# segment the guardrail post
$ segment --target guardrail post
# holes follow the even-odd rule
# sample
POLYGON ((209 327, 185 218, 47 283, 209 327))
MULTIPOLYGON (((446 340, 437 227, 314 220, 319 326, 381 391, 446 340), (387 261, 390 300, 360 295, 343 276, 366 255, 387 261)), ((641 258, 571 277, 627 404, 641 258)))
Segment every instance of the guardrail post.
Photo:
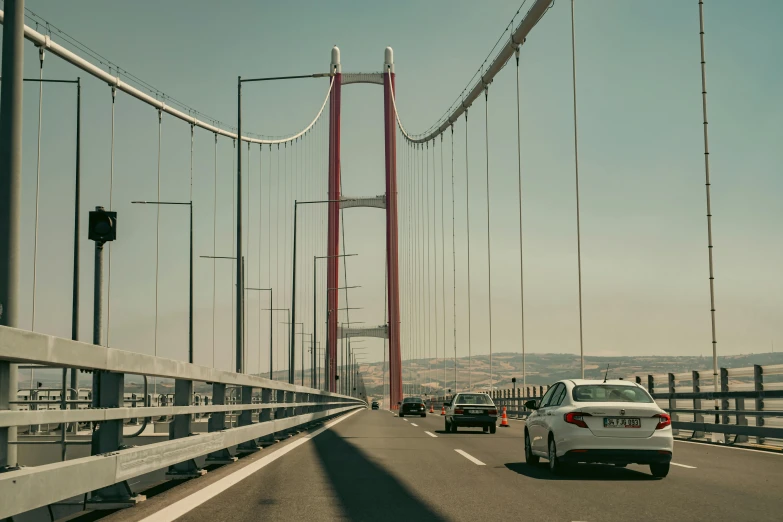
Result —
MULTIPOLYGON (((236 461, 237 457, 233 456, 227 448, 225 448, 210 453, 205 460, 209 464, 224 464, 236 461)), ((226 411, 211 413, 208 422, 208 433, 216 432, 225 430, 225 425, 226 411)), ((226 405, 226 385, 221 383, 212 383, 212 391, 213 405, 226 405)))
MULTIPOLYGON (((269 389, 261 389, 261 403, 266 406, 268 406, 272 403, 273 391, 269 389)), ((259 411, 259 423, 268 422, 272 420, 272 408, 266 408, 259 411)), ((261 437, 257 440, 261 447, 266 447, 275 443, 273 433, 261 437)))
MULTIPOLYGON (((189 460, 170 466, 166 475, 167 478, 178 479, 194 478, 206 474, 206 470, 200 469, 193 458, 189 460)), ((192 418, 191 414, 175 414, 169 425, 169 439, 172 440, 191 436, 191 424, 192 418)), ((189 380, 176 379, 175 383, 174 406, 188 406, 192 405, 193 395, 193 381, 189 380)))
MULTIPOLYGON (((0 361, 0 411, 18 409, 12 402, 17 400, 18 391, 17 366, 4 361, 0 361)), ((0 428, 0 472, 18 470, 17 447, 15 443, 17 440, 17 427, 0 428)))
MULTIPOLYGON (((720 388, 722 392, 729 392, 728 370, 725 368, 720 368, 720 388)), ((725 411, 729 409, 729 400, 725 398, 721 400, 721 409, 725 411)), ((724 424, 730 424, 729 415, 723 413, 722 422, 724 424)))
POLYGON ((639 385, 641 385, 642 384, 641 377, 637 375, 636 377, 635 375, 635 382, 639 385))
MULTIPOLYGON (((763 383, 763 368, 759 365, 754 365, 754 390, 757 392, 763 392, 764 388, 763 383)), ((755 398, 755 410, 759 412, 764 411, 764 400, 761 398, 755 398)), ((756 415, 756 426, 764 426, 765 422, 764 418, 760 415, 756 415)), ((761 436, 757 436, 755 441, 759 444, 765 444, 765 438, 761 436)))
MULTIPOLYGON (((104 371, 96 371, 93 375, 94 386, 98 389, 93 391, 93 403, 95 408, 118 408, 124 406, 124 374, 104 371)), ((92 509, 114 509, 132 506, 146 499, 144 495, 134 495, 126 480, 112 485, 93 491, 90 499, 85 506, 92 509)), ((91 455, 98 455, 115 452, 126 447, 123 444, 123 420, 114 420, 99 423, 92 433, 91 455)))
MULTIPOLYGON (((237 450, 238 453, 251 453, 259 450, 259 447, 254 438, 242 443, 243 444, 238 445, 237 450)), ((253 388, 250 386, 241 386, 241 405, 249 405, 253 404, 253 388)), ((241 411, 238 417, 238 427, 248 426, 252 424, 252 409, 246 409, 241 411)))
MULTIPOLYGON (((274 416, 275 420, 281 419, 286 417, 286 409, 284 405, 286 401, 286 393, 282 390, 277 390, 277 402, 279 407, 275 409, 274 416)), ((283 431, 276 431, 274 435, 276 440, 284 440, 290 436, 287 432, 283 431)))
POLYGON ((544 386, 539 386, 539 391, 541 398, 545 394, 544 390, 544 386))
MULTIPOLYGON (((678 421, 678 415, 670 410, 676 409, 676 399, 670 397, 668 400, 668 404, 670 412, 672 422, 678 421)), ((669 393, 673 395, 676 391, 675 386, 675 378, 673 373, 668 373, 668 385, 669 393)), ((672 432, 674 436, 679 435, 679 429, 673 429, 672 432)))
POLYGON ((655 392, 655 385, 654 376, 650 374, 648 374, 648 379, 647 377, 648 385, 648 391, 652 396, 655 392))
MULTIPOLYGON (((698 371, 692 371, 692 389, 693 393, 700 393, 700 375, 698 371)), ((699 398, 693 398, 693 409, 698 410, 702 409, 702 400, 699 398)), ((704 413, 694 413, 694 422, 699 423, 704 423, 704 413)), ((693 431, 693 438, 702 438, 705 436, 705 432, 701 431, 693 431)))
MULTIPOLYGON (((137 405, 137 397, 136 393, 132 393, 131 396, 131 407, 136 409, 137 405)), ((134 418, 129 419, 129 424, 132 425, 138 425, 138 418, 134 418)))

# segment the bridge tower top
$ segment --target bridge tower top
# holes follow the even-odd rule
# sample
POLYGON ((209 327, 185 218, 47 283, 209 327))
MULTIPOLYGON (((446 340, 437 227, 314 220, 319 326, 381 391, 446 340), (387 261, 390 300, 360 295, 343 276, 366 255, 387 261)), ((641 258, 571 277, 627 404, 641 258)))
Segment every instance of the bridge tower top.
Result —
POLYGON ((393 50, 391 47, 386 47, 384 55, 384 72, 389 72, 394 73, 393 50))
POLYGON ((341 73, 340 50, 337 46, 333 46, 331 53, 331 71, 329 72, 336 73, 341 73))

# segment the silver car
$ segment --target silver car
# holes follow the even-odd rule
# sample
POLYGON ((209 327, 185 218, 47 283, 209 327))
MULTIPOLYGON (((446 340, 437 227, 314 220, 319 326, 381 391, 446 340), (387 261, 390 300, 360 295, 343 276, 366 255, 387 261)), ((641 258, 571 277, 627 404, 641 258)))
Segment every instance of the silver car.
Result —
POLYGON ((498 410, 491 398, 486 393, 457 393, 451 401, 446 403, 445 432, 457 433, 458 427, 482 427, 484 432, 495 433, 498 416, 498 410))

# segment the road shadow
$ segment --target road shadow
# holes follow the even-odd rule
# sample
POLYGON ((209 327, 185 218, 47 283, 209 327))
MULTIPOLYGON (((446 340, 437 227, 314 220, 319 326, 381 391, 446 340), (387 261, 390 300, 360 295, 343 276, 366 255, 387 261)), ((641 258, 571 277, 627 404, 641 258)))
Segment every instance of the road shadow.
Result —
POLYGON ((531 465, 521 462, 505 463, 506 468, 514 472, 527 477, 542 480, 566 481, 570 480, 622 481, 654 481, 658 479, 649 474, 632 469, 615 467, 610 465, 588 464, 573 466, 568 469, 561 475, 555 475, 549 471, 547 462, 531 465))
POLYGON ((447 520, 431 508, 414 492, 410 490, 385 470, 368 459, 364 453, 332 431, 328 430, 312 440, 323 467, 339 500, 346 519, 360 521, 370 520, 374 522, 384 521, 423 520, 438 522, 447 520))

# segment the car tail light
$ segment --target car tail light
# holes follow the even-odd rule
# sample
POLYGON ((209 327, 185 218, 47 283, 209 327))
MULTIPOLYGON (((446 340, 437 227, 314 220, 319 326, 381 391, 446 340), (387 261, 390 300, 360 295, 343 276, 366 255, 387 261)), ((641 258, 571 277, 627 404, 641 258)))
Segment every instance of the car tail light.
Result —
POLYGON ((497 410, 489 410, 488 413, 490 415, 496 415, 498 414, 497 410))
POLYGON ((457 414, 463 414, 464 412, 464 410, 462 409, 455 409, 454 413, 457 414))
POLYGON ((588 413, 576 412, 565 413, 564 418, 565 422, 575 425, 582 428, 586 428, 588 427, 583 418, 591 415, 588 413))
POLYGON ((662 429, 671 426, 671 419, 670 415, 665 413, 661 413, 654 416, 654 418, 658 418, 658 423, 655 430, 662 429))

